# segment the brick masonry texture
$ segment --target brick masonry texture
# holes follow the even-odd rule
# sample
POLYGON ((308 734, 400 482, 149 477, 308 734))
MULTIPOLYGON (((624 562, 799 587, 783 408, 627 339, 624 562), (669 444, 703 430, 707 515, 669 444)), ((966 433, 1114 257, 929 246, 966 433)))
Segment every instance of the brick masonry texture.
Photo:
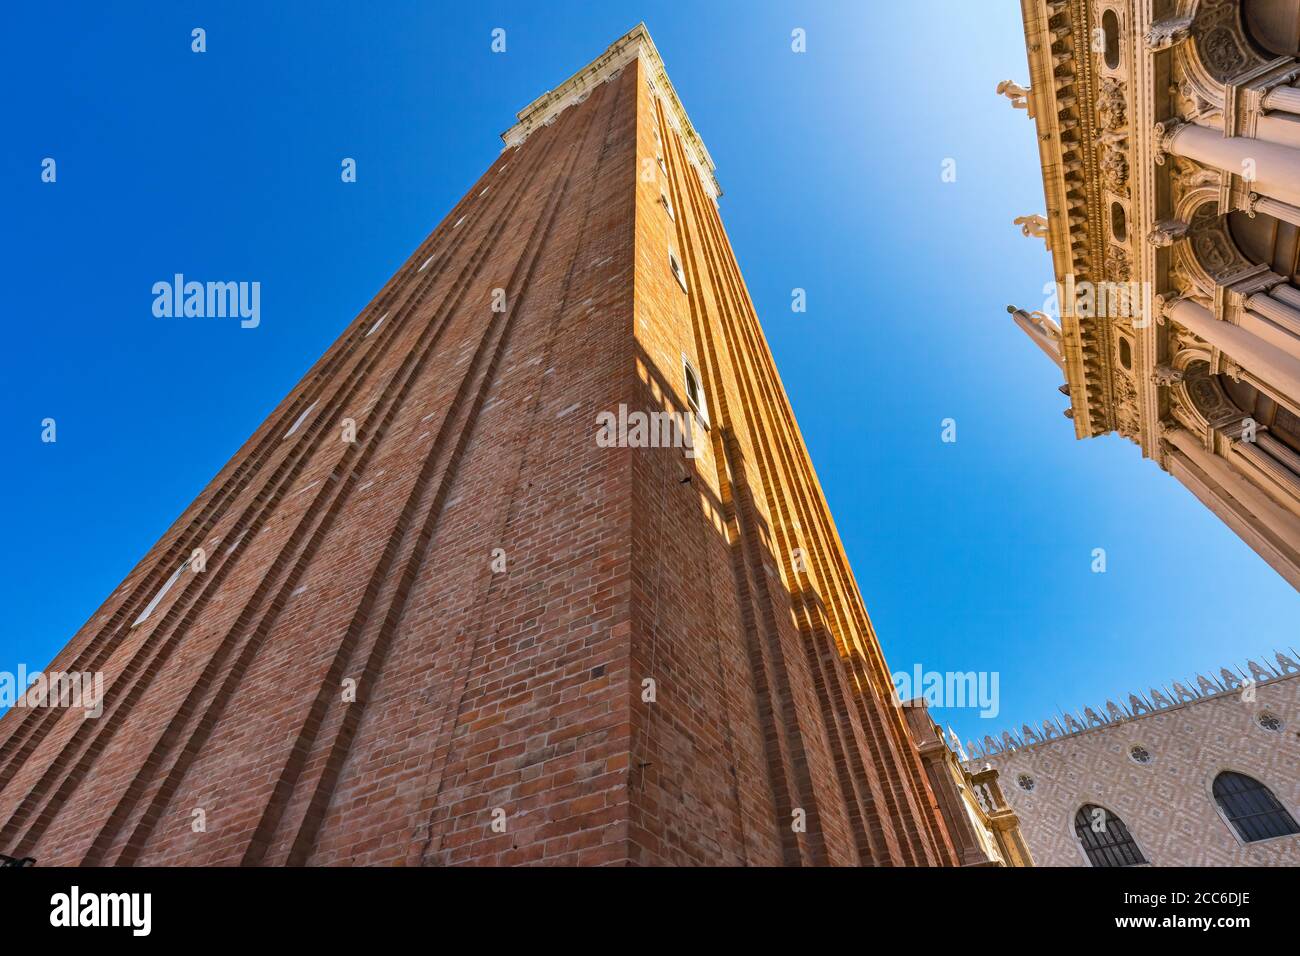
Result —
POLYGON ((480 864, 949 865, 953 855, 853 577, 713 201, 707 196, 638 59, 499 158, 64 649, 50 669, 105 673, 105 715, 83 720, 80 710, 14 709, 0 722, 0 852, 35 856, 39 865, 439 865, 480 864), (696 428, 697 457, 676 448, 607 448, 595 442, 599 412, 686 410, 683 356, 701 373, 711 425, 696 428), (202 547, 207 569, 185 569, 145 621, 132 623, 194 549, 202 547), (677 251, 689 291, 669 271, 668 247, 677 251), (506 311, 493 311, 493 289, 504 289, 506 311))

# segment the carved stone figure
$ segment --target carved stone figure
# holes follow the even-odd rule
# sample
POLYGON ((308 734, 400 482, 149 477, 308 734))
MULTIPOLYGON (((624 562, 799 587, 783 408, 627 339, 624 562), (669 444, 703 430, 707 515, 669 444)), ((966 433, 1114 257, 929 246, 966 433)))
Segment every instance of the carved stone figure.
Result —
POLYGON ((1008 97, 1014 109, 1025 109, 1031 119, 1034 115, 1029 97, 1031 90, 1018 84, 1011 80, 1003 80, 996 86, 996 94, 1008 97))
POLYGON ((1194 161, 1180 157, 1172 164, 1173 172, 1173 180, 1176 187, 1176 194, 1180 197, 1189 190, 1206 186, 1218 186, 1222 175, 1219 171, 1205 167, 1194 161))
POLYGON ((1098 95, 1097 111, 1101 127, 1109 131, 1120 130, 1126 126, 1127 108, 1124 83, 1118 79, 1111 77, 1104 77, 1101 82, 1098 95))
POLYGON ((1189 224, 1178 220, 1168 219, 1159 222, 1147 235, 1147 241, 1157 247, 1168 247, 1188 233, 1189 224))
POLYGON ((1157 364, 1154 368, 1152 374, 1151 379, 1154 384, 1161 387, 1166 387, 1177 383, 1183 381, 1184 377, 1184 372, 1166 364, 1157 364))
POLYGON ((1145 44, 1148 50, 1154 52, 1168 49, 1188 38, 1191 34, 1191 28, 1192 22, 1190 17, 1170 18, 1153 23, 1144 38, 1145 44))
POLYGON ((1038 214, 1016 217, 1012 223, 1021 227, 1022 235, 1033 238, 1042 238, 1050 251, 1050 237, 1048 220, 1043 216, 1038 214))
POLYGON ((1120 148, 1106 149, 1099 165, 1100 173, 1103 183, 1111 190, 1118 193, 1127 193, 1127 187, 1129 172, 1128 162, 1125 154, 1120 148))
POLYGON ((1062 338, 1061 328, 1052 318, 1042 311, 1029 312, 1030 317, 1035 320, 1035 325, 1046 335, 1051 339, 1058 341, 1062 338))

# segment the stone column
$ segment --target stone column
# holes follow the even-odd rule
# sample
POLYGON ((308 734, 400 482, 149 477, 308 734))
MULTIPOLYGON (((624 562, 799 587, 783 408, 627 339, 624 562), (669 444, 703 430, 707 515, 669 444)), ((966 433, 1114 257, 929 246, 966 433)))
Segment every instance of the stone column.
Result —
POLYGON ((1265 109, 1272 110, 1281 110, 1295 114, 1300 114, 1300 89, 1289 86, 1278 86, 1267 92, 1263 98, 1262 104, 1265 109))
POLYGON ((1300 150, 1275 143, 1242 137, 1224 137, 1221 131, 1187 122, 1162 136, 1161 149, 1240 176, 1247 172, 1246 160, 1253 161, 1253 175, 1249 182, 1251 191, 1295 205, 1300 205, 1300 150))
POLYGON ((1269 294, 1275 298, 1291 306, 1300 312, 1300 291, 1286 283, 1282 283, 1269 290, 1269 294))
POLYGON ((1255 293, 1244 299, 1244 305, 1297 335, 1300 335, 1300 309, 1287 303, 1281 295, 1275 297, 1271 289, 1269 293, 1255 293))
MULTIPOLYGON (((1246 508, 1270 531, 1294 552, 1300 552, 1300 519, 1273 499, 1266 491, 1243 475, 1225 459, 1206 451, 1198 437, 1181 427, 1165 432, 1166 440, 1234 499, 1246 508)), ((1294 585, 1296 570, 1293 566, 1289 575, 1283 572, 1294 585)), ((1235 447, 1246 447, 1248 443, 1239 443, 1235 447)))
POLYGON ((1007 867, 1026 867, 1033 866, 1032 856, 1022 833, 1018 816, 1008 808, 989 815, 990 821, 1007 867))
POLYGON ((1295 357, 1300 359, 1300 341, 1287 331, 1255 312, 1243 309, 1237 314, 1236 321, 1237 326, 1267 343, 1295 357))
POLYGON ((1040 313, 1032 313, 1008 305, 1007 310, 1017 324, 1046 355, 1053 360, 1058 367, 1064 369, 1064 361, 1062 353, 1060 329, 1051 319, 1040 313))
POLYGON ((1273 457, 1284 464, 1296 475, 1300 475, 1300 455, 1267 432, 1260 432, 1256 439, 1258 446, 1266 451, 1273 457))
MULTIPOLYGON (((1287 491, 1287 503, 1291 505, 1289 509, 1294 515, 1300 507, 1300 477, 1282 460, 1253 443, 1242 441, 1234 441, 1232 447, 1233 452, 1240 455, 1271 478, 1287 491)), ((1271 447, 1282 444, 1270 437, 1271 447)), ((1263 438, 1266 433, 1261 433, 1259 437, 1263 438)))
POLYGON ((1249 331, 1296 358, 1300 358, 1300 310, 1295 309, 1269 294, 1261 292, 1242 297, 1243 310, 1238 321, 1241 327, 1249 331))
POLYGON ((1282 395, 1300 397, 1300 358, 1266 341, 1258 335, 1246 329, 1217 319, 1211 310, 1190 299, 1180 299, 1171 306, 1166 306, 1165 315, 1229 356, 1238 364, 1272 386, 1282 395))
POLYGON ((1265 490, 1239 470, 1226 460, 1205 450, 1199 437, 1180 427, 1163 431, 1164 440, 1182 457, 1171 454, 1167 462, 1168 470, 1294 587, 1300 590, 1300 519, 1277 503, 1265 490))
POLYGON ((1300 225, 1300 208, 1267 196, 1253 194, 1247 209, 1253 214, 1263 213, 1295 225, 1300 225))

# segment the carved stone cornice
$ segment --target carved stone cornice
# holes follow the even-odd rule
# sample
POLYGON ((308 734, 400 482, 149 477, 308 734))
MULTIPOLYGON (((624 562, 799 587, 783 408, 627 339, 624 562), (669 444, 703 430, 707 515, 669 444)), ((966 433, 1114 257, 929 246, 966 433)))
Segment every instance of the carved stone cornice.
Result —
MULTIPOLYGON (((963 765, 974 772, 979 766, 978 761, 1012 757, 1013 753, 1039 748, 1057 748, 1074 736, 1108 734, 1112 728, 1169 711, 1175 711, 1207 701, 1240 694, 1249 681, 1256 687, 1291 680, 1300 680, 1300 662, 1282 651, 1275 651, 1272 660, 1263 656, 1263 664, 1248 658, 1245 668, 1221 667, 1217 674, 1212 670, 1197 672, 1194 680, 1182 679, 1143 688, 1139 687, 1128 695, 1116 694, 1095 707, 1087 706, 1061 712, 1032 727, 1026 723, 1018 730, 1005 729, 997 739, 990 733, 979 742, 970 739, 966 744, 963 765)), ((1161 421, 1160 438, 1171 445, 1185 440, 1184 430, 1175 423, 1161 421)), ((973 780, 981 779, 976 771, 973 780)))
MULTIPOLYGON (((1054 276, 1057 283, 1121 281, 1110 272, 1127 274, 1129 266, 1122 249, 1110 242, 1107 191, 1125 196, 1131 171, 1127 154, 1129 111, 1122 79, 1100 73, 1092 49, 1092 5, 1074 0, 1026 0, 1022 4, 1049 227, 1054 276)), ((1108 319, 1072 314, 1071 300, 1061 295, 1064 369, 1070 389, 1076 437, 1083 438, 1104 433, 1115 428, 1109 367, 1111 343, 1108 319)))

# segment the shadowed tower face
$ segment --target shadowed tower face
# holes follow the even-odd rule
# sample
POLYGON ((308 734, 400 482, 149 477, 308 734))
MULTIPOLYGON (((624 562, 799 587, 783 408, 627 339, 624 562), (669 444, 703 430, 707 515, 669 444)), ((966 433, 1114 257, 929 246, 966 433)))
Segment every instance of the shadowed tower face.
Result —
POLYGON ((719 218, 711 161, 676 97, 647 33, 638 26, 588 67, 521 113, 500 157, 59 655, 50 670, 104 674, 103 716, 56 708, 15 708, 0 723, 0 851, 50 864, 951 864, 953 851, 893 693, 888 672, 719 218))

